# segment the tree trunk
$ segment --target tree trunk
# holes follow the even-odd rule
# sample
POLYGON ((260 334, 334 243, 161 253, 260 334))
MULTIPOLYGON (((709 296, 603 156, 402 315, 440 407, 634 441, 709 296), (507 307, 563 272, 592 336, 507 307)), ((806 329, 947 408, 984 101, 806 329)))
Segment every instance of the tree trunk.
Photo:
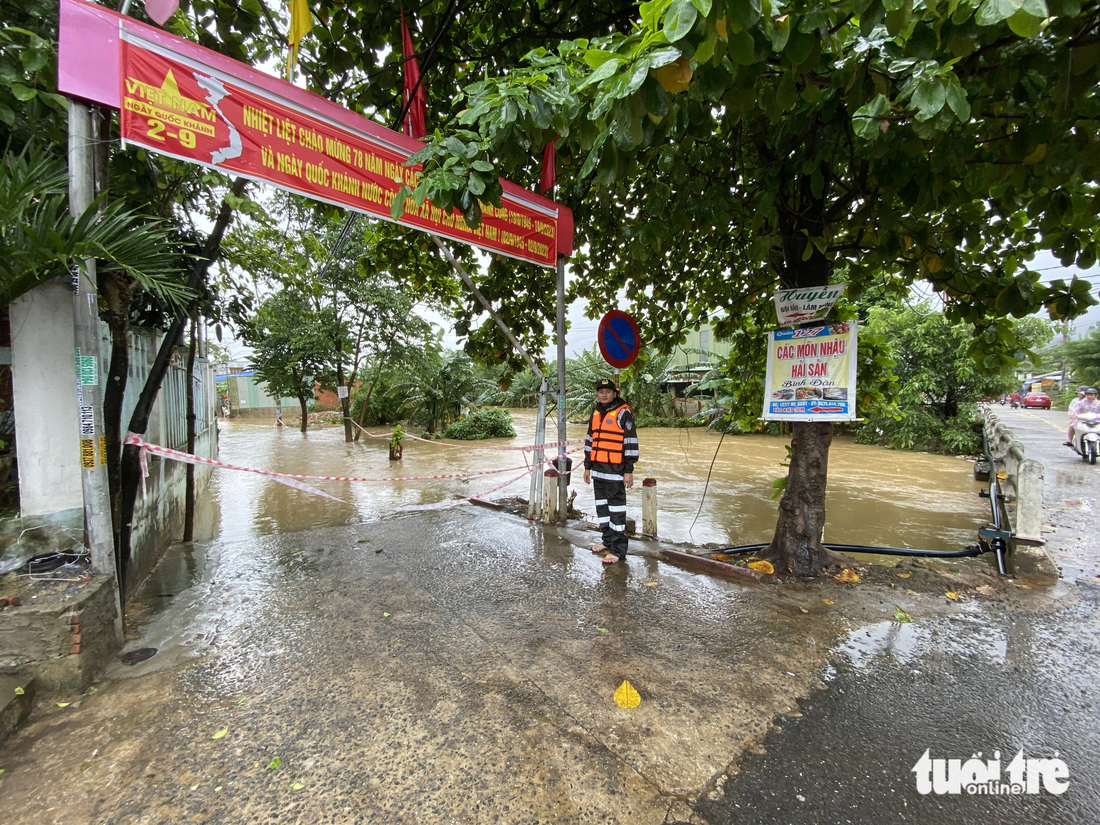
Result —
MULTIPOLYGON (((191 310, 190 337, 186 373, 186 393, 187 452, 193 455, 195 451, 196 433, 196 422, 194 388, 194 369, 196 357, 197 337, 197 311, 191 310)), ((193 541, 195 505, 195 466, 188 463, 185 467, 185 515, 183 541, 188 542, 193 541)))
MULTIPOLYGON (((339 399, 342 412, 346 443, 351 443, 353 440, 352 428, 350 416, 350 400, 348 396, 339 399)), ((337 388, 338 396, 341 386, 348 390, 348 395, 350 395, 350 389, 345 386, 342 360, 343 358, 343 350, 342 341, 338 337, 336 342, 337 360, 336 368, 337 388)))
POLYGON ((958 399, 953 388, 949 388, 946 395, 944 405, 944 419, 952 419, 958 416, 958 399))
MULTIPOLYGON (((780 501, 780 513, 771 544, 757 555, 773 564, 777 572, 800 576, 818 576, 829 565, 842 560, 838 555, 826 550, 821 544, 826 512, 825 507, 828 455, 834 431, 832 422, 792 422, 791 460, 787 487, 780 501)), ((814 195, 811 176, 802 173, 789 189, 791 201, 780 214, 784 266, 780 276, 782 286, 790 288, 828 285, 831 269, 829 259, 809 238, 828 238, 828 228, 825 216, 825 194, 830 182, 828 167, 824 164, 819 168, 823 181, 820 194, 814 195)))
POLYGON ((820 574, 825 567, 837 561, 836 555, 825 549, 821 543, 826 514, 825 504, 829 448, 833 437, 834 425, 829 422, 793 422, 792 454, 787 487, 779 503, 780 513, 772 543, 758 556, 772 563, 777 572, 800 576, 814 576, 820 574))
POLYGON ((116 555, 119 549, 122 431, 121 419, 124 397, 128 379, 129 359, 129 320, 134 284, 130 279, 118 273, 105 273, 100 277, 99 290, 106 306, 103 316, 111 332, 111 355, 103 398, 104 434, 109 488, 116 555))
POLYGON ((308 398, 304 395, 299 395, 298 398, 301 410, 301 418, 300 431, 303 433, 307 432, 308 422, 308 398))
MULTIPOLYGON (((198 301, 198 291, 210 266, 218 255, 224 234, 228 227, 233 211, 227 200, 223 199, 218 215, 204 249, 193 263, 187 286, 197 294, 188 310, 179 313, 163 340, 129 422, 129 431, 145 436, 153 405, 169 366, 173 349, 181 334, 188 314, 198 301)), ((130 561, 133 520, 137 494, 141 482, 140 449, 133 445, 124 445, 122 453, 120 475, 119 572, 120 601, 124 607, 126 602, 125 585, 125 572, 130 561)), ((241 197, 247 184, 247 179, 237 178, 229 191, 236 197, 241 197)))

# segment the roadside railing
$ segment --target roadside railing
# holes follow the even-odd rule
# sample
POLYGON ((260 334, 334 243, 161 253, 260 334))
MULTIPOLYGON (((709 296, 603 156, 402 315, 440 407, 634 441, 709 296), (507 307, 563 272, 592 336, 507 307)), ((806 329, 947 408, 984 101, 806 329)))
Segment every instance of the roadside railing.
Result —
POLYGON ((1025 447, 989 407, 982 410, 987 457, 991 461, 990 474, 990 491, 999 488, 1001 494, 994 500, 1001 506, 1005 521, 1015 539, 1032 544, 1042 544, 1042 502, 1044 478, 1044 468, 1042 462, 1026 458, 1025 447), (1000 484, 994 484, 995 477, 1000 484))

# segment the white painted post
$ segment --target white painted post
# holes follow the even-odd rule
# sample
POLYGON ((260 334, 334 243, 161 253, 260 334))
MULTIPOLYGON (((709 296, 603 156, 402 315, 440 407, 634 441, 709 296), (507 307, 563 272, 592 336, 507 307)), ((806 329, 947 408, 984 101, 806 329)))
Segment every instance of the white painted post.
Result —
POLYGON ((547 523, 554 523, 557 519, 557 509, 558 489, 557 482, 559 475, 556 469, 549 468, 544 471, 542 522, 547 523))
POLYGON ((73 295, 70 281, 51 278, 11 302, 13 407, 18 448, 18 467, 21 516, 25 518, 42 518, 82 532, 84 519, 80 453, 78 408, 75 402, 77 382, 73 330, 73 295))
POLYGON ((1014 495, 1019 496, 1018 486, 1017 483, 1020 463, 1013 451, 1011 444, 1006 451, 1003 460, 1004 464, 1006 485, 1014 495))
POLYGON ((1044 479, 1044 468, 1041 462, 1034 460, 1025 460, 1020 464, 1017 483, 1016 520, 1015 536, 1023 539, 1039 541, 1042 537, 1042 502, 1044 479))
POLYGON ((657 538, 657 480, 651 477, 647 477, 642 482, 642 535, 653 538, 657 538))

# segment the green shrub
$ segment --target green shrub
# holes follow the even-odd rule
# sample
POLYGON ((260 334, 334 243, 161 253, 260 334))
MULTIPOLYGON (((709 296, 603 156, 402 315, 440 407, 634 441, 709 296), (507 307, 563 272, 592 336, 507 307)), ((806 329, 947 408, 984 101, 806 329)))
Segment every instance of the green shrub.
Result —
POLYGON ((856 433, 855 442, 865 444, 874 444, 900 450, 913 450, 956 455, 973 455, 981 452, 982 444, 979 424, 974 405, 965 404, 957 417, 944 419, 927 407, 912 407, 900 410, 897 418, 884 415, 871 417, 856 433))
POLYGON ((475 440, 493 438, 515 437, 516 433, 512 425, 512 418, 508 410, 501 408, 485 408, 473 412, 454 424, 448 427, 444 433, 444 438, 460 440, 475 440))

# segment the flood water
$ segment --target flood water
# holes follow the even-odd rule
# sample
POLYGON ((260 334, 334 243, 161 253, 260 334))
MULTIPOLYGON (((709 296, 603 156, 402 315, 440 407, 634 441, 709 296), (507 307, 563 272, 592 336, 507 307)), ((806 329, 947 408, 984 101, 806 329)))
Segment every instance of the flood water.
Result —
MULTIPOLYGON (((389 462, 387 438, 364 439, 351 445, 344 443, 342 426, 318 428, 303 434, 293 428, 276 428, 269 422, 221 421, 220 459, 251 468, 309 475, 372 477, 419 477, 497 469, 514 471, 474 478, 352 482, 318 481, 308 482, 343 501, 337 502, 301 491, 251 473, 217 470, 203 495, 195 538, 232 540, 326 526, 367 522, 390 516, 404 507, 448 501, 486 492, 524 473, 526 453, 482 450, 405 440, 403 460, 389 462)), ((950 550, 976 543, 978 528, 985 523, 989 505, 977 495, 982 486, 973 480, 971 462, 957 458, 894 451, 851 443, 850 438, 836 438, 830 451, 826 535, 828 543, 950 550)), ((770 540, 777 516, 776 502, 771 499, 772 481, 785 475, 786 438, 759 435, 722 437, 699 429, 641 429, 641 456, 635 478, 650 475, 658 480, 658 531, 661 539, 691 543, 751 544, 770 540)), ((533 443, 536 414, 529 410, 512 410, 517 438, 478 442, 473 446, 519 446, 533 443)), ((591 515, 594 511, 590 487, 585 486, 577 472, 570 487, 578 492, 574 507, 591 515)), ((527 497, 530 481, 525 477, 486 497, 527 497)), ((641 491, 639 485, 628 493, 628 516, 640 519, 641 491)), ((584 439, 585 424, 568 425, 569 439, 584 439)), ((557 424, 550 422, 548 440, 553 440, 557 424)), ((581 463, 580 453, 573 454, 577 468, 581 463)), ((386 435, 384 427, 371 430, 386 435)))

